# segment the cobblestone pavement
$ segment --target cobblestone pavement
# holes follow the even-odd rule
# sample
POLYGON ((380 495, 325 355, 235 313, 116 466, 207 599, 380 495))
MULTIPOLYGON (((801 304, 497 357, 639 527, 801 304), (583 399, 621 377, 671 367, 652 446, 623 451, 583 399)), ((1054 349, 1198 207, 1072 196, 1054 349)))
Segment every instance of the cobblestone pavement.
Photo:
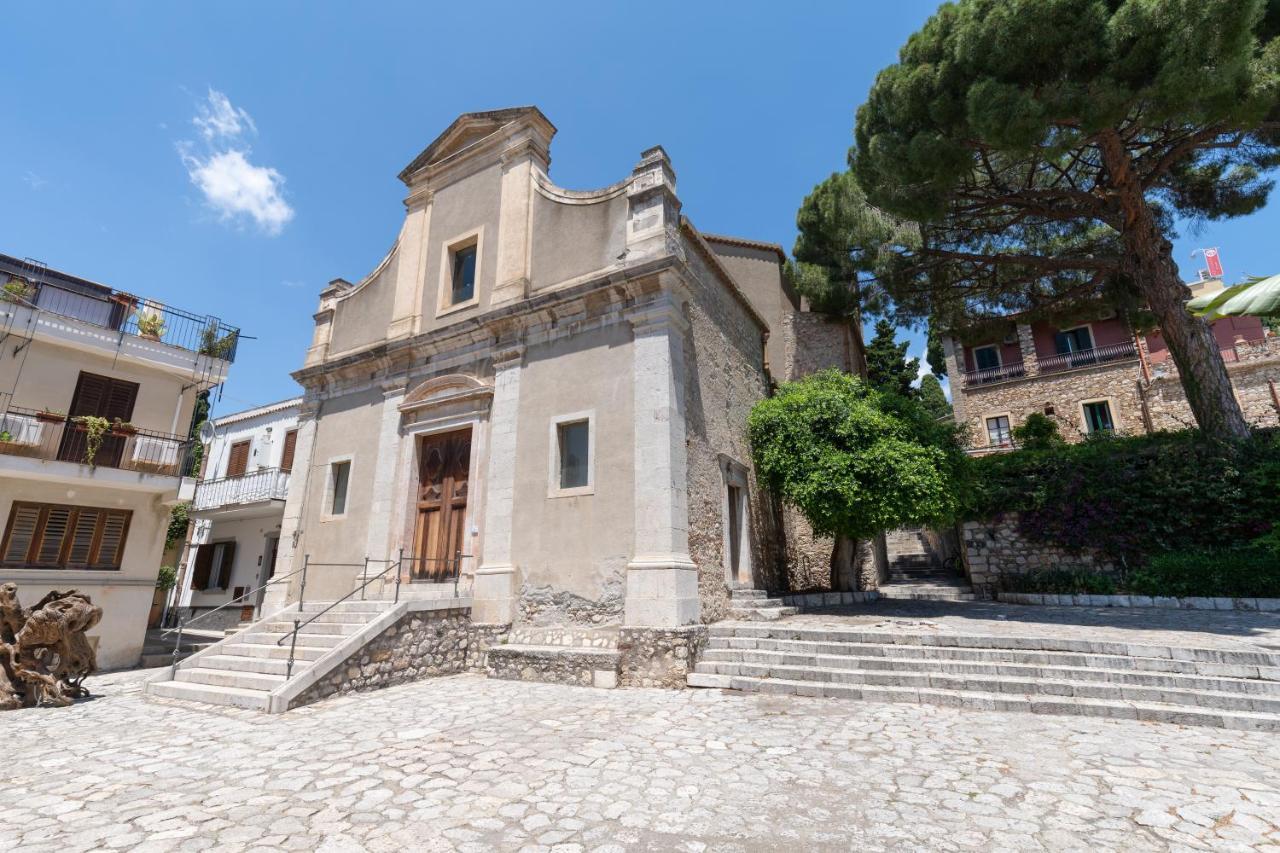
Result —
POLYGON ((1280 651, 1280 613, 1266 612, 1185 610, 1181 609, 1038 606, 983 602, 951 602, 883 599, 873 603, 808 610, 777 623, 807 627, 825 627, 919 631, 922 627, 942 633, 1068 638, 1148 644, 1280 651))
POLYGON ((0 848, 66 852, 105 849, 188 850, 532 850, 569 851, 1057 850, 1280 849, 1280 744, 1275 736, 1109 720, 970 712, 946 708, 732 694, 718 691, 602 690, 453 676, 330 700, 276 717, 144 699, 139 672, 94 678, 95 699, 64 709, 30 709, 4 713, 5 755, 0 781, 0 848))

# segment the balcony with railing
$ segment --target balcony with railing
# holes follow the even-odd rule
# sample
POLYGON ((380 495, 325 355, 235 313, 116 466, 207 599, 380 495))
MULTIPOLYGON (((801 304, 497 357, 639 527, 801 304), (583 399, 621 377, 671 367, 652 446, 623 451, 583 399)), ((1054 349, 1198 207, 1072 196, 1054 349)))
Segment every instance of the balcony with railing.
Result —
POLYGON ((978 387, 1025 377, 1026 373, 1025 365, 1021 362, 1016 362, 992 368, 967 371, 963 377, 963 383, 966 388, 978 387))
POLYGON ((6 309, 25 308, 88 324, 110 331, 165 345, 230 363, 234 361, 239 339, 239 330, 212 316, 200 316, 150 300, 145 300, 124 292, 41 279, 39 272, 24 271, 29 277, 7 272, 0 264, 0 284, 6 284, 0 295, 0 315, 6 309))
POLYGON ((0 409, 0 457, 22 457, 48 462, 64 462, 171 477, 181 477, 189 467, 193 442, 187 437, 136 428, 128 424, 115 423, 100 431, 91 420, 9 405, 0 409))
POLYGON ((287 497, 290 472, 279 468, 261 468, 244 474, 203 481, 197 485, 191 507, 192 512, 212 511, 249 506, 275 500, 283 501, 287 497))
POLYGON ((1138 354, 1133 340, 1126 342, 1047 356, 1037 357, 1040 374, 1056 373, 1080 368, 1138 359, 1138 354))

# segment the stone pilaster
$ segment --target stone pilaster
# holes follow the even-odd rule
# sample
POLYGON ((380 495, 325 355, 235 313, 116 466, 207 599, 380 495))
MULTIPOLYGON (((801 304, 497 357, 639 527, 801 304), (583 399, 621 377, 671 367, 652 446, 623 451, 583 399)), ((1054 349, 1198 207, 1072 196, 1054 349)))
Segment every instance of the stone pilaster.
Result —
POLYGON ((430 189, 419 189, 404 201, 408 212, 399 238, 396 287, 391 320, 386 333, 389 340, 413 335, 420 327, 430 230, 433 194, 430 189))
POLYGON ((1031 377, 1039 375, 1039 366, 1032 329, 1029 324, 1019 323, 1016 327, 1019 346, 1023 363, 1025 376, 1031 377))
POLYGON ((627 192, 629 206, 626 235, 626 259, 628 263, 668 254, 667 239, 668 231, 677 228, 681 205, 676 193, 676 177, 669 158, 660 145, 642 152, 640 163, 635 167, 627 192))
POLYGON ((400 405, 404 399, 406 390, 403 385, 385 389, 377 443, 377 453, 366 538, 365 554, 375 561, 370 567, 371 572, 382 571, 387 565, 383 560, 394 558, 391 540, 391 526, 396 502, 401 496, 395 493, 397 474, 401 467, 400 405))
POLYGON ((511 349, 496 355, 494 391, 489 418, 488 442, 489 446, 487 475, 484 494, 483 564, 476 570, 473 591, 473 618, 476 623, 508 624, 514 621, 518 595, 517 570, 512 552, 512 538, 519 392, 523 347, 511 349))
POLYGON ((697 568, 689 555, 688 543, 687 468, 685 427, 683 330, 685 321, 669 294, 656 304, 632 317, 634 328, 633 358, 635 507, 633 556, 627 570, 625 624, 629 626, 670 627, 697 623, 699 616, 697 568))
POLYGON ((503 152, 495 284, 490 303, 496 305, 523 299, 528 295, 530 284, 530 259, 534 170, 540 162, 545 169, 545 158, 536 145, 526 138, 516 141, 503 152))
MULTIPOLYGON (((299 415, 294 460, 290 476, 289 488, 282 519, 277 555, 276 577, 281 578, 302 567, 303 514, 306 507, 310 476, 313 465, 313 452, 317 426, 318 408, 315 403, 304 401, 299 415)), ((285 581, 271 584, 264 592, 261 614, 269 614, 283 608, 288 601, 296 601, 299 577, 294 576, 285 581)))

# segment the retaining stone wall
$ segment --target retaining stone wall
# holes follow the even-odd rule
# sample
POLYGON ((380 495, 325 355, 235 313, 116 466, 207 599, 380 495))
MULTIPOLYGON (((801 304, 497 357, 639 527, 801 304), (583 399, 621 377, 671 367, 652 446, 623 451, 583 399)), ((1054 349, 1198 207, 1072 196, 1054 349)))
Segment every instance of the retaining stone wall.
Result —
POLYGON ((424 678, 483 669, 486 650, 505 636, 507 627, 475 625, 471 622, 469 607, 446 610, 410 612, 385 630, 349 660, 321 679, 290 702, 291 709, 337 694, 381 688, 424 678))
POLYGON ((1178 609, 1258 611, 1280 612, 1280 598, 1176 597, 1155 597, 1139 595, 1074 595, 1001 592, 998 597, 1001 602, 1029 605, 1153 608, 1178 609))
POLYGON ((568 647, 545 650, 520 649, 497 645, 490 649, 486 659, 486 671, 488 678, 611 688, 617 685, 618 652, 612 650, 568 647))
POLYGON ((681 688, 686 687, 686 677, 693 668, 698 655, 707 642, 708 630, 705 626, 688 626, 680 628, 650 628, 624 627, 621 631, 619 641, 621 656, 619 667, 619 686, 681 688))
POLYGON ((1020 575, 1039 571, 1079 569, 1108 572, 1114 571, 1116 567, 1112 561, 1094 553, 1075 553, 1063 548, 1029 541, 1019 530, 1017 513, 1009 513, 998 519, 987 522, 964 522, 963 527, 964 560, 969 578, 976 592, 989 596, 995 594, 1000 575, 1020 575))

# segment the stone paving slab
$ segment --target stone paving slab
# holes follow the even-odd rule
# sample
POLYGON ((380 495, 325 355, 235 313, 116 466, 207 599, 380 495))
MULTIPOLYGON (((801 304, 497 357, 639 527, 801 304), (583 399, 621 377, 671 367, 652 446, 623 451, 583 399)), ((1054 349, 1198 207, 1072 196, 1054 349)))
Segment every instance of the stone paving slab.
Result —
POLYGON ((1021 605, 991 602, 903 601, 882 599, 873 603, 815 608, 772 624, 776 626, 847 628, 919 632, 923 630, 946 634, 977 634, 1149 644, 1280 652, 1280 613, 1133 608, 1021 605))
POLYGON ((733 694, 720 691, 602 690, 459 675, 336 698, 277 716, 144 698, 139 672, 90 679, 97 698, 66 708, 4 712, 5 755, 0 792, 0 847, 29 851, 146 850, 599 851, 1054 850, 1280 850, 1280 743, 1275 736, 1122 721, 964 711, 948 708, 733 694))

